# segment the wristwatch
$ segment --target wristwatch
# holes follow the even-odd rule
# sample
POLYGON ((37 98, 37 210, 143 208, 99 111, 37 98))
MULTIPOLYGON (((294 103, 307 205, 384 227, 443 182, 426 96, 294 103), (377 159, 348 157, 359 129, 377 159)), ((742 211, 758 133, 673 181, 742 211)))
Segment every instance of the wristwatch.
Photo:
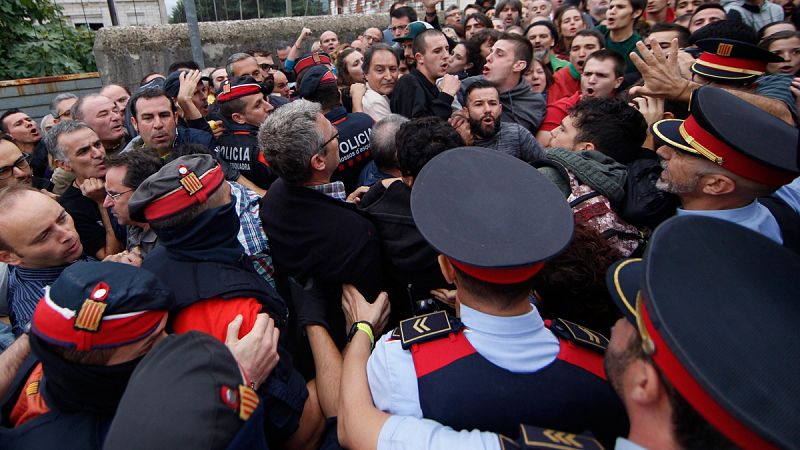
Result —
POLYGON ((374 348, 375 339, 374 338, 373 328, 371 323, 367 321, 360 321, 353 324, 349 332, 347 337, 347 341, 350 342, 358 331, 362 331, 368 335, 371 344, 371 348, 374 348))

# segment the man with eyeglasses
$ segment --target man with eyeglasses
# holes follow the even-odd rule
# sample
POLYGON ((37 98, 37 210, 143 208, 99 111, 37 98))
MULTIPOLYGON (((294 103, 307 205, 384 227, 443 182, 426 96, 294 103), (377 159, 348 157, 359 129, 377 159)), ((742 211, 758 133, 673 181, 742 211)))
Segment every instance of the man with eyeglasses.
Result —
MULTIPOLYGON (((330 181, 340 165, 339 131, 324 115, 320 104, 300 98, 274 111, 261 126, 258 137, 259 145, 272 169, 279 176, 265 196, 261 206, 261 220, 269 241, 275 266, 281 269, 282 276, 291 278, 301 286, 313 286, 327 299, 320 311, 297 310, 298 332, 311 323, 329 325, 333 339, 340 349, 344 347, 347 332, 341 305, 341 288, 343 283, 350 283, 370 292, 371 298, 377 297, 381 284, 380 244, 375 227, 354 205, 346 201, 344 184, 340 181, 330 181)), ((298 344, 295 354, 296 366, 309 379, 314 377, 313 362, 304 337, 299 337, 303 342, 298 344)), ((295 305, 304 306, 298 300, 294 299, 295 305)))
POLYGON ((4 111, 0 116, 0 132, 5 133, 10 140, 14 142, 21 151, 31 156, 30 163, 33 170, 33 174, 40 177, 44 177, 49 175, 47 151, 42 140, 42 134, 34 120, 25 112, 17 108, 14 108, 4 111))
POLYGON ((51 101, 49 110, 53 117, 55 123, 63 121, 73 120, 71 108, 78 100, 78 96, 70 92, 57 95, 51 101))
POLYGON ((366 51, 374 45, 383 42, 384 37, 382 32, 378 28, 372 27, 366 30, 364 34, 364 38, 365 46, 364 50, 366 51))
POLYGON ((31 185, 37 189, 51 190, 53 186, 51 182, 45 179, 33 176, 30 164, 30 156, 24 153, 11 141, 5 138, 0 138, 0 188, 8 186, 23 185, 31 185))
POLYGON ((121 256, 140 261, 157 245, 157 236, 150 228, 149 224, 135 221, 130 217, 128 203, 134 192, 145 179, 160 169, 162 165, 160 160, 149 152, 138 150, 107 157, 105 163, 107 170, 105 179, 106 195, 103 206, 108 209, 120 225, 127 226, 127 239, 126 250, 121 256))

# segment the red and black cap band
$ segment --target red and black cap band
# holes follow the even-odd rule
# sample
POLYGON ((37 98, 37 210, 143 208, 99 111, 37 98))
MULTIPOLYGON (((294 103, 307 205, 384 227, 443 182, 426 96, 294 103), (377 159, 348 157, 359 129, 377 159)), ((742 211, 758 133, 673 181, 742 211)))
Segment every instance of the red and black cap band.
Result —
MULTIPOLYGON (((208 198, 219 186, 224 180, 224 174, 219 164, 215 164, 213 167, 204 173, 193 178, 199 181, 192 184, 184 183, 159 198, 152 201, 144 208, 144 215, 147 221, 155 220, 166 217, 179 212, 195 204, 203 204, 208 198)), ((195 176, 190 171, 190 176, 195 176)))

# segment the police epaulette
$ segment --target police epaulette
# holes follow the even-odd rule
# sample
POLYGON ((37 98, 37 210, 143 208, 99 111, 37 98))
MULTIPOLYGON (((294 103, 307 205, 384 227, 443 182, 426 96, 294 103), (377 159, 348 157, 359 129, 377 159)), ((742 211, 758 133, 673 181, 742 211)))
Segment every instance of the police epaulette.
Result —
POLYGON ((401 343, 404 349, 409 349, 412 344, 417 344, 430 341, 447 335, 461 329, 461 322, 456 318, 450 318, 446 311, 437 311, 436 312, 414 317, 401 321, 399 326, 401 343))
POLYGON ((604 450, 604 448, 595 438, 590 435, 582 435, 564 432, 551 429, 540 428, 527 425, 520 425, 520 435, 518 440, 519 448, 541 450, 545 449, 550 450, 554 449, 569 450, 577 449, 586 450, 604 450))
POLYGON ((399 327, 395 327, 392 331, 388 339, 389 341, 400 340, 401 336, 399 327))
POLYGON ((607 338, 601 334, 597 332, 563 319, 553 319, 549 328, 562 339, 574 342, 579 345, 601 352, 605 352, 609 342, 607 338))

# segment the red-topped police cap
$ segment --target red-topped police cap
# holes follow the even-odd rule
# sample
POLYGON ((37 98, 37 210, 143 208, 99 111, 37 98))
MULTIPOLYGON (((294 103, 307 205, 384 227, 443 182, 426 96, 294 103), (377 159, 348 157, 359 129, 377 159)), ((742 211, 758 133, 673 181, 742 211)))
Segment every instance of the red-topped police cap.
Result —
POLYGON ((798 163, 798 130, 759 108, 719 88, 703 87, 693 93, 690 108, 691 115, 684 121, 670 119, 657 122, 652 126, 652 132, 668 146, 703 157, 740 176, 767 186, 779 186, 789 183, 800 174, 798 163))
POLYGON ((136 367, 121 399, 104 444, 104 449, 115 450, 164 448, 173 450, 246 448, 256 450, 267 448, 264 430, 263 408, 255 391, 250 388, 233 355, 222 342, 204 333, 193 331, 184 334, 168 336, 152 349, 136 367))
POLYGON ((782 62, 783 58, 752 44, 731 39, 715 38, 698 40, 696 44, 703 52, 697 60, 691 65, 691 71, 695 73, 719 82, 732 81, 740 82, 753 80, 764 73, 768 63, 777 62, 782 62))
POLYGON ((227 80, 222 83, 216 94, 216 98, 218 102, 223 103, 235 100, 247 96, 259 93, 265 97, 271 93, 272 89, 261 83, 256 82, 252 77, 246 76, 236 77, 231 80, 227 80))
POLYGON ((800 351, 793 343, 800 320, 800 285, 794 281, 800 270, 800 256, 760 234, 730 222, 702 216, 680 216, 666 221, 655 230, 643 260, 619 262, 609 269, 608 288, 623 312, 639 330, 643 348, 666 379, 699 414, 737 447, 748 449, 794 448, 800 440, 800 427, 796 427, 800 404, 800 385, 795 378, 800 371, 800 351))
POLYGON ((31 330, 36 337, 56 346, 66 347, 81 351, 118 347, 132 343, 150 336, 161 322, 174 302, 173 294, 163 283, 148 271, 124 264, 109 262, 78 262, 65 269, 53 285, 46 288, 44 297, 39 302, 33 316, 31 330))
POLYGON ((325 66, 314 66, 307 70, 303 77, 298 90, 298 96, 301 98, 308 98, 314 95, 321 85, 334 85, 337 83, 337 79, 333 72, 325 66))
POLYGON ((171 216, 197 204, 203 204, 213 192, 224 182, 224 175, 220 166, 211 155, 203 154, 181 156, 164 166, 158 172, 145 179, 134 193, 129 202, 129 212, 132 219, 139 222, 147 222, 171 216))
POLYGON ((319 65, 332 65, 332 61, 328 54, 320 51, 315 51, 298 59, 294 67, 295 76, 299 78, 301 73, 308 68, 319 65))
POLYGON ((446 151, 428 162, 415 180, 411 195, 411 207, 414 220, 423 237, 437 250, 448 257, 455 267, 472 277, 495 284, 511 284, 528 280, 540 270, 546 260, 561 252, 571 241, 574 225, 573 215, 563 195, 556 186, 534 168, 520 160, 501 152, 480 147, 463 147, 446 151))

